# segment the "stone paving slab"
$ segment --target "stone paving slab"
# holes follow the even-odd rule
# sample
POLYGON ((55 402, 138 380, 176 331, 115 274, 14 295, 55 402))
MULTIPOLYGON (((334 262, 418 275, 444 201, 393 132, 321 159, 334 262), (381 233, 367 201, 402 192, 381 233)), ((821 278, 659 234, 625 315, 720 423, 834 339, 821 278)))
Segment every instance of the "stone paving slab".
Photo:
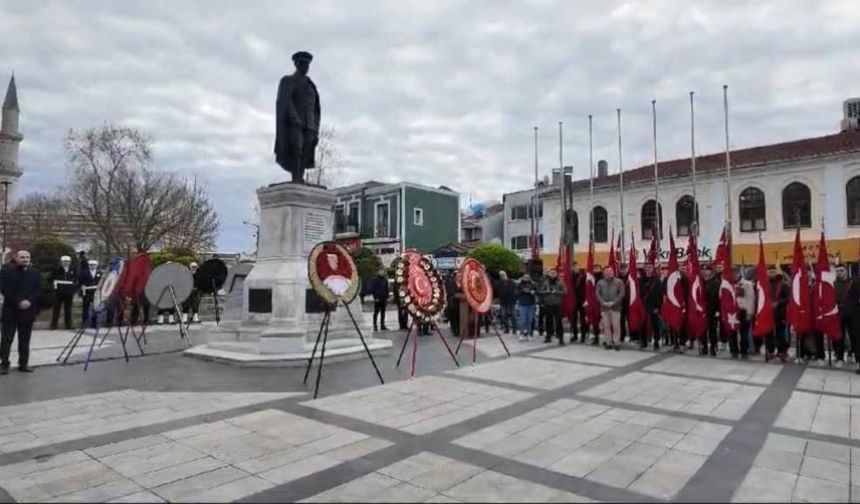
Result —
POLYGON ((855 502, 860 500, 860 488, 853 485, 860 476, 860 449, 838 444, 776 434, 769 434, 764 446, 756 458, 753 467, 735 493, 733 502, 855 502))
POLYGON ((146 501, 155 498, 173 502, 230 502, 362 456, 390 445, 390 443, 278 410, 266 410, 224 420, 166 432, 162 435, 144 437, 62 454, 50 458, 30 461, 0 467, 0 485, 17 500, 106 501, 125 498, 132 502, 135 495, 146 501))
POLYGON ((835 372, 829 369, 817 369, 811 368, 805 370, 796 388, 812 392, 840 394, 855 396, 860 395, 860 376, 853 373, 841 372, 835 372))
POLYGON ((379 386, 301 403, 314 408, 415 434, 426 434, 530 397, 532 394, 483 384, 473 383, 437 376, 430 376, 379 386))
POLYGON ((537 359, 525 357, 515 357, 508 360, 501 360, 477 366, 465 366, 459 369, 446 373, 459 376, 477 378, 491 381, 547 390, 559 388, 593 376, 607 372, 607 368, 541 359, 537 359))
POLYGON ((302 395, 301 393, 233 393, 211 392, 160 392, 138 391, 129 389, 98 394, 91 394, 11 406, 0 407, 0 453, 8 453, 71 440, 150 425, 225 410, 302 395))
POLYGON ((629 365, 652 357, 654 355, 646 352, 630 351, 613 351, 604 349, 601 347, 578 344, 570 344, 560 347, 557 346, 548 350, 532 354, 532 356, 557 359, 585 364, 617 367, 629 365))
POLYGON ((585 391, 581 395, 620 402, 632 405, 648 406, 668 411, 673 411, 710 416, 723 419, 738 420, 745 414, 765 389, 759 386, 747 385, 664 375, 652 373, 633 372, 626 375, 585 391))
POLYGON ((658 498, 671 498, 676 494, 716 448, 730 430, 728 426, 600 405, 567 399, 563 399, 522 415, 475 432, 454 441, 458 444, 561 473, 620 488, 626 488, 658 498))
POLYGON ((423 452, 372 473, 306 499, 301 502, 594 502, 583 497, 496 472, 427 452, 423 452))
POLYGON ((761 365, 761 363, 729 360, 709 360, 707 365, 703 365, 703 358, 691 356, 673 356, 645 368, 645 371, 663 373, 669 373, 697 378, 709 378, 717 380, 731 380, 751 384, 766 385, 771 384, 783 367, 777 364, 761 365))
MULTIPOLYGON (((505 351, 495 334, 492 333, 488 335, 484 334, 478 339, 477 348, 477 358, 478 362, 482 362, 486 358, 497 358, 506 356, 505 351)), ((535 338, 531 341, 519 341, 518 336, 513 334, 501 334, 511 354, 517 354, 537 349, 546 346, 541 339, 535 338)), ((466 338, 458 355, 458 359, 462 360, 461 364, 471 362, 473 341, 472 339, 466 338)))
POLYGON ((774 426, 793 430, 840 437, 848 439, 860 439, 860 398, 849 398, 797 391, 792 393, 790 400, 781 411, 774 426))

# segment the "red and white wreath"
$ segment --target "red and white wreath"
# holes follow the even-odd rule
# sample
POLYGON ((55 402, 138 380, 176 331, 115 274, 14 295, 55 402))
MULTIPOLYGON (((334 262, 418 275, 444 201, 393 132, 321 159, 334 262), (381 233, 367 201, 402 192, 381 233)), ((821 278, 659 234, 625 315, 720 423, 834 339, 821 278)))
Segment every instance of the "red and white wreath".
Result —
POLYGON ((429 322, 439 314, 445 308, 445 291, 443 281, 431 261, 413 249, 409 249, 395 259, 393 265, 395 272, 395 280, 399 299, 411 315, 425 322, 429 322))

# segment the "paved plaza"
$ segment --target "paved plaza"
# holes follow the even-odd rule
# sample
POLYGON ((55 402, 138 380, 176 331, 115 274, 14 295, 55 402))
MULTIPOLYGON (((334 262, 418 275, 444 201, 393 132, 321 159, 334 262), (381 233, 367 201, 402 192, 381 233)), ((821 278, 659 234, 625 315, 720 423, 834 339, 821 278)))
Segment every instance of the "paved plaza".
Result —
MULTIPOLYGON (((368 361, 339 362, 325 366, 319 399, 311 399, 316 367, 307 386, 302 384, 303 368, 238 368, 181 356, 182 344, 171 331, 154 331, 148 339, 153 353, 125 361, 114 337, 104 344, 86 373, 81 364, 41 366, 33 376, 13 373, 0 379, 0 501, 233 502, 402 502, 769 501, 860 501, 860 424, 859 376, 842 370, 628 350, 617 352, 580 344, 561 347, 506 338, 513 355, 508 359, 496 338, 479 338, 473 367, 471 340, 463 344, 457 369, 435 335, 419 338, 416 379, 408 379, 408 363, 394 367, 404 334, 390 331, 395 351, 379 360, 387 384, 380 386, 368 361)), ((42 337, 42 364, 52 363, 61 335, 42 337)))

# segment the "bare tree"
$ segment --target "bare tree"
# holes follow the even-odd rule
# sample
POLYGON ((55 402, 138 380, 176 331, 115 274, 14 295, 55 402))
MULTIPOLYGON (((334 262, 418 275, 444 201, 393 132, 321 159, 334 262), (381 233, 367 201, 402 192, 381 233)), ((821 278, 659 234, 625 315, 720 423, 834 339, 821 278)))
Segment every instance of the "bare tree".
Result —
POLYGON ((316 152, 316 170, 311 176, 314 184, 328 186, 336 180, 337 180, 344 162, 336 143, 336 133, 334 127, 322 127, 319 134, 319 139, 316 152))
POLYGON ((151 139, 135 129, 106 124, 100 128, 92 128, 82 132, 70 130, 66 138, 65 145, 69 163, 73 173, 73 179, 69 193, 69 201, 71 209, 87 218, 93 227, 93 231, 108 253, 119 254, 126 252, 117 213, 116 194, 118 187, 126 173, 147 168, 152 160, 151 139))
POLYGON ((185 180, 173 174, 156 170, 151 167, 152 157, 151 140, 138 131, 110 125, 98 130, 89 130, 81 134, 70 132, 67 142, 70 161, 74 169, 74 178, 70 195, 71 207, 86 217, 93 225, 99 238, 109 253, 123 254, 132 250, 148 251, 158 245, 165 247, 187 247, 197 250, 214 247, 219 224, 217 215, 204 186, 195 179, 185 180))
POLYGON ((17 246, 28 246, 41 239, 62 237, 66 228, 67 202, 63 196, 56 192, 34 192, 28 194, 19 200, 10 210, 11 218, 8 232, 10 244, 17 246))

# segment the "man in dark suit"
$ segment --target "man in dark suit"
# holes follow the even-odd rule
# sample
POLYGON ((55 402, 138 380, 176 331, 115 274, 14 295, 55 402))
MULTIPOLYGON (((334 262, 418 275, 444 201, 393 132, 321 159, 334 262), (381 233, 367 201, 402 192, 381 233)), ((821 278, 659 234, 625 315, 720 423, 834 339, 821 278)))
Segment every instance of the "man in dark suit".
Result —
POLYGON ((13 341, 17 331, 18 341, 18 369, 22 372, 33 372, 28 366, 30 339, 33 323, 38 313, 37 303, 41 295, 42 285, 39 273, 32 268, 30 262, 31 258, 29 251, 21 250, 15 254, 14 264, 3 270, 0 279, 0 289, 4 297, 0 322, 0 374, 7 374, 10 366, 10 354, 13 341))
POLYGON ((83 299, 82 325, 86 325, 88 320, 89 312, 94 300, 95 289, 98 285, 101 279, 101 274, 98 269, 98 261, 92 259, 87 262, 87 267, 83 269, 79 282, 83 299))
POLYGON ((384 268, 380 268, 375 277, 370 282, 370 286, 369 290, 374 300, 373 325, 375 331, 381 330, 386 331, 388 330, 385 323, 386 312, 389 294, 389 287, 387 273, 384 268), (378 318, 380 323, 377 323, 378 318))
POLYGON ((75 285, 77 282, 76 274, 71 268, 71 257, 63 255, 60 259, 60 266, 53 273, 51 279, 51 283, 54 289, 55 298, 53 306, 51 324, 50 326, 51 330, 56 330, 58 326, 59 313, 62 307, 64 314, 64 323, 66 329, 71 329, 71 315, 72 303, 76 289, 75 285))

